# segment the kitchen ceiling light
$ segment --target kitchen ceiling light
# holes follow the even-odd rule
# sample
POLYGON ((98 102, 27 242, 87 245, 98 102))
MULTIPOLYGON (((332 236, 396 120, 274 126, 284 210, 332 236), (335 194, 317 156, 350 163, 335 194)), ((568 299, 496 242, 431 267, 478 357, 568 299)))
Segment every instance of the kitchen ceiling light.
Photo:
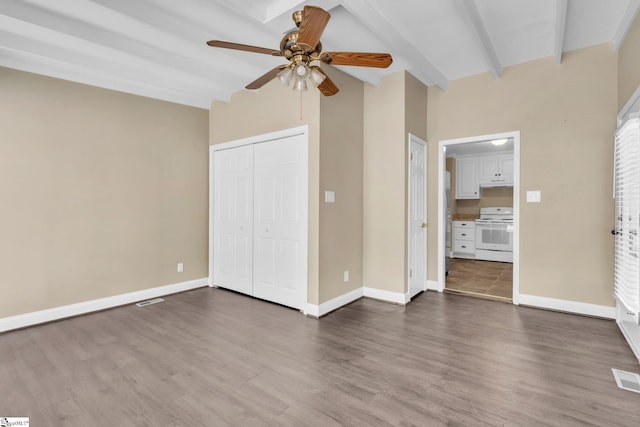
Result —
POLYGON ((491 143, 496 146, 500 146, 505 144, 508 140, 508 138, 504 138, 506 139, 502 139, 492 140, 491 143))

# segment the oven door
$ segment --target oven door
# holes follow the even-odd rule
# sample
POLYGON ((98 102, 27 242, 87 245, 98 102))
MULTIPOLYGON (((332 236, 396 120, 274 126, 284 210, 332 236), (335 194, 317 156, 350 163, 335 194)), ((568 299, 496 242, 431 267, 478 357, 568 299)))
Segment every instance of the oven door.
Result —
POLYGON ((488 222, 476 221, 476 227, 475 231, 476 241, 476 249, 480 249, 511 252, 513 249, 513 224, 494 222, 488 222))

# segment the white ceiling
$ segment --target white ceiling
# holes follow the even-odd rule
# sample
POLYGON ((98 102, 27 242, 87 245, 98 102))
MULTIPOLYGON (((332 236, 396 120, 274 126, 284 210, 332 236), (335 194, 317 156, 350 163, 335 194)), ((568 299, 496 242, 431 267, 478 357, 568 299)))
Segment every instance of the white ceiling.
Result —
POLYGON ((446 158, 464 155, 468 155, 503 152, 513 152, 514 148, 514 142, 513 138, 509 138, 507 142, 502 145, 496 145, 492 144, 492 140, 480 141, 465 143, 448 145, 446 148, 446 158))
POLYGON ((182 0, 0 0, 0 66, 4 66, 207 109, 212 99, 227 101, 231 95, 270 69, 283 63, 284 59, 265 55, 212 48, 205 44, 207 40, 217 39, 277 49, 283 33, 294 26, 290 13, 309 3, 329 10, 332 17, 321 40, 325 51, 391 52, 395 61, 385 70, 356 67, 339 67, 357 78, 376 85, 384 74, 406 69, 426 84, 447 89, 448 81, 488 71, 498 78, 503 67, 550 56, 560 63, 563 52, 611 41, 613 49, 617 49, 639 9, 639 0, 375 0, 182 0))

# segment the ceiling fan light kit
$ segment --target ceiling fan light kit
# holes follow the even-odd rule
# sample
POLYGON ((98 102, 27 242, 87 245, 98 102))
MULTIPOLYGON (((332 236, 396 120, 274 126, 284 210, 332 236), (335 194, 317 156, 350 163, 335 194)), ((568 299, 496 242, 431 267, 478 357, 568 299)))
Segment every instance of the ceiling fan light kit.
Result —
POLYGON ((306 80, 302 79, 297 79, 294 85, 293 89, 297 91, 307 91, 308 89, 306 82, 306 80))
POLYGON ((311 68, 310 72, 309 73, 309 78, 314 86, 317 87, 321 84, 323 83, 327 76, 320 72, 315 68, 311 68))
POLYGON ((294 79, 293 90, 304 91, 308 90, 307 79, 325 96, 335 95, 339 91, 337 87, 319 66, 311 64, 316 61, 330 65, 341 65, 386 68, 392 64, 392 56, 386 53, 344 52, 322 52, 322 46, 320 38, 330 18, 330 14, 321 8, 314 6, 305 6, 303 10, 294 12, 292 18, 297 28, 285 34, 280 43, 280 50, 275 50, 253 46, 217 40, 213 40, 206 42, 210 46, 266 54, 274 56, 281 56, 289 60, 289 64, 274 68, 246 86, 247 89, 258 89, 276 77, 286 86, 294 79))
POLYGON ((277 76, 281 83, 285 85, 286 86, 288 86, 293 76, 293 71, 289 66, 278 73, 277 76))

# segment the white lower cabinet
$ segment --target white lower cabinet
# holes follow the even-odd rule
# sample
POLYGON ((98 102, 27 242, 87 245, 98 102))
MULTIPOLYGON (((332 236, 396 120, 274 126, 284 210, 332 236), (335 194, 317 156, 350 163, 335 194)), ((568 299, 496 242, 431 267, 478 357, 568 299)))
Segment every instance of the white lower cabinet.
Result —
POLYGON ((213 201, 213 285, 229 289, 295 308, 304 308, 307 283, 307 237, 308 185, 306 136, 296 135, 257 144, 253 144, 214 152, 213 201))
POLYGON ((475 221, 453 221, 453 256, 460 258, 475 258, 475 221))

